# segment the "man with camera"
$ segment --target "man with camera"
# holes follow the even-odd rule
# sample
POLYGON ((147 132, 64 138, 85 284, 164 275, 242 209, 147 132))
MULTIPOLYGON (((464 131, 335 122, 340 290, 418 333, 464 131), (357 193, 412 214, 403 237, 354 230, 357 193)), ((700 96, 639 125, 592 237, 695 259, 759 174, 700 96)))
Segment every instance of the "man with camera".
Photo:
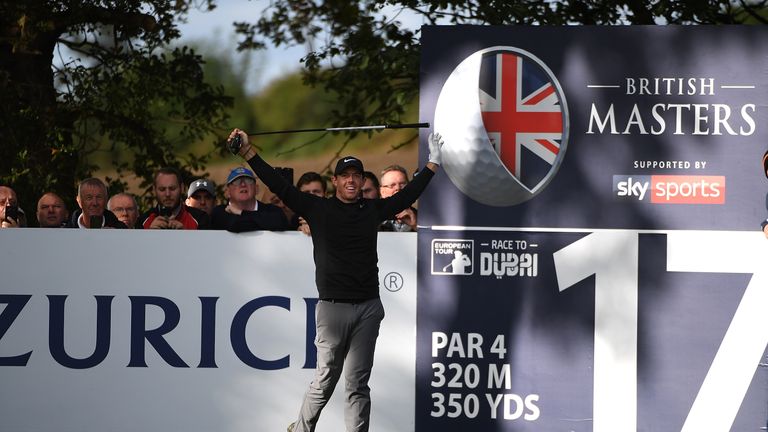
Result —
POLYGON ((314 378, 305 395, 297 420, 288 427, 288 432, 309 432, 314 430, 322 410, 330 398, 343 371, 346 380, 345 419, 347 432, 368 432, 371 407, 369 381, 380 324, 384 317, 384 310, 379 294, 377 243, 378 225, 407 208, 415 201, 426 187, 439 166, 442 141, 439 135, 429 135, 430 156, 426 167, 402 190, 388 199, 365 199, 361 197, 364 167, 361 161, 353 156, 344 157, 337 162, 332 179, 336 195, 327 198, 301 192, 281 176, 257 154, 256 149, 248 143, 248 134, 236 128, 230 134, 227 146, 230 151, 246 159, 264 184, 309 224, 314 249, 313 254, 316 267, 315 277, 319 298, 316 308, 316 330, 317 364, 314 378))
POLYGON ((7 228, 26 227, 26 219, 23 210, 18 207, 17 195, 12 188, 5 186, 0 186, 0 228, 7 228))
POLYGON ((115 228, 122 229, 127 227, 118 220, 115 214, 106 209, 107 195, 107 189, 105 184, 100 180, 96 178, 89 178, 80 182, 78 186, 78 193, 76 200, 80 208, 74 212, 67 226, 70 228, 85 228, 89 229, 110 228, 115 228))
POLYGON ((157 202, 157 206, 144 213, 139 219, 138 226, 144 229, 176 229, 193 230, 210 228, 210 219, 204 211, 186 206, 182 201, 183 180, 179 171, 169 166, 158 170, 154 177, 154 191, 157 202))

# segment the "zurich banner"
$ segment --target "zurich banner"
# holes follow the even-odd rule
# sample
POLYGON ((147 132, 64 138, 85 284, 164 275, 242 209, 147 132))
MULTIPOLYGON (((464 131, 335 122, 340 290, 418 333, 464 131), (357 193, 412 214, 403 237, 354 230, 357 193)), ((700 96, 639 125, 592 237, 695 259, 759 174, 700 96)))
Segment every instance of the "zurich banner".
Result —
MULTIPOLYGON (((136 431, 233 432, 283 431, 297 417, 302 397, 313 377, 316 363, 315 334, 315 309, 317 302, 311 239, 298 232, 256 232, 236 234, 220 231, 55 230, 29 228, 0 230, 0 425, 0 432, 132 432, 136 431)), ((373 398, 371 430, 387 432, 414 431, 414 414, 416 262, 416 235, 382 232, 378 242, 380 293, 387 315, 377 341, 376 366, 370 382, 373 398)), ((344 431, 344 390, 340 382, 318 425, 318 432, 344 431)))
POLYGON ((768 416, 768 377, 764 365, 768 338, 768 275, 762 275, 768 258, 768 243, 759 226, 766 217, 766 174, 760 158, 768 146, 768 58, 763 42, 768 35, 763 27, 647 26, 617 27, 429 26, 422 28, 420 117, 444 137, 442 169, 420 200, 418 271, 415 425, 417 431, 741 431, 765 429, 768 416))

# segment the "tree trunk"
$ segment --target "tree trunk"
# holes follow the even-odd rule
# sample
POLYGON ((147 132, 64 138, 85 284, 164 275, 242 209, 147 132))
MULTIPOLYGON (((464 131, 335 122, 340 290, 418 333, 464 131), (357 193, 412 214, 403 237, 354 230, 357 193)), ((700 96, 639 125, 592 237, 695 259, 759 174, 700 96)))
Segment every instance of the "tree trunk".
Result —
POLYGON ((28 15, 7 18, 2 20, 0 44, 0 92, 3 96, 1 105, 0 134, 2 153, 0 160, 0 184, 6 184, 16 191, 20 204, 27 214, 28 223, 32 226, 36 225, 34 214, 38 197, 36 191, 52 190, 63 197, 71 212, 74 201, 74 188, 78 156, 72 149, 72 124, 62 124, 61 118, 56 115, 58 105, 52 66, 54 49, 60 32, 48 23, 36 21, 28 15))

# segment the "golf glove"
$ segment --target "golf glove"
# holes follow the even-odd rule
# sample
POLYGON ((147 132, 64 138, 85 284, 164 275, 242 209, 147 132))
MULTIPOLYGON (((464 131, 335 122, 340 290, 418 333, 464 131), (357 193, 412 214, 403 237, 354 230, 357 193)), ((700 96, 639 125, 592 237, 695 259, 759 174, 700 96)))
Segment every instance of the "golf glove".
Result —
POLYGON ((428 139, 429 151, 428 162, 430 162, 439 165, 441 164, 441 149, 443 142, 441 135, 437 133, 430 133, 428 139))

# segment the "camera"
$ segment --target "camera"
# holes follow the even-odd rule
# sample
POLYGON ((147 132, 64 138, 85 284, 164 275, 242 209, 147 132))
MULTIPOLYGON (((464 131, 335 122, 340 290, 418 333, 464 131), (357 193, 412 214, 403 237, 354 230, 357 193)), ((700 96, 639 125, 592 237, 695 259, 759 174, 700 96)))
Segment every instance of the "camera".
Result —
POLYGON ((171 217, 173 210, 173 208, 160 205, 159 208, 159 215, 165 217, 171 217))
POLYGON ((228 141, 227 145, 228 149, 232 154, 237 155, 238 155, 242 146, 242 139, 240 135, 236 134, 232 139, 228 141))
POLYGON ((397 219, 393 219, 382 222, 380 228, 381 231, 392 232, 408 232, 412 231, 411 227, 408 224, 397 219))
POLYGON ((7 221, 10 217, 11 218, 17 223, 19 223, 19 211, 18 206, 14 205, 6 205, 5 210, 5 217, 7 221))
POLYGON ((104 216, 102 215, 91 215, 89 218, 89 228, 92 229, 101 229, 103 226, 104 220, 104 216))

